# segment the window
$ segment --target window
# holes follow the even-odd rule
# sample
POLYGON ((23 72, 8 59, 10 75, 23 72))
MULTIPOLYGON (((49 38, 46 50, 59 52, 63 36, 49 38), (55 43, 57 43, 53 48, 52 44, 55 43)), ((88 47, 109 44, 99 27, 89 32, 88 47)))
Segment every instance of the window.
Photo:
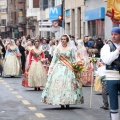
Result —
POLYGON ((88 33, 90 36, 97 37, 104 37, 104 19, 102 19, 98 20, 88 21, 88 33))
POLYGON ((1 19, 1 26, 6 26, 6 19, 1 19))
POLYGON ((14 8, 16 5, 16 0, 12 0, 14 1, 14 8))
POLYGON ((0 13, 6 13, 6 9, 0 9, 0 13))
POLYGON ((8 4, 11 4, 12 2, 12 0, 8 0, 8 4))
POLYGON ((33 8, 39 8, 39 0, 33 0, 33 8))
POLYGON ((55 0, 52 0, 52 7, 56 6, 55 5, 55 0))
POLYGON ((48 8, 48 0, 40 0, 40 9, 42 10, 46 10, 44 9, 48 8))
POLYGON ((70 10, 66 10, 66 17, 69 17, 70 15, 70 10))
POLYGON ((47 7, 48 9, 48 0, 43 0, 43 9, 44 11, 47 7))

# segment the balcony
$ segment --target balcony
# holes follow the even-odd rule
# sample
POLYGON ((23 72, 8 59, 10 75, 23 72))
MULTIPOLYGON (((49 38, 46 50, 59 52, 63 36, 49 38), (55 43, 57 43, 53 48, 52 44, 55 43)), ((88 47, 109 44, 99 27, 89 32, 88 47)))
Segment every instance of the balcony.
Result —
POLYGON ((24 24, 25 26, 26 22, 26 18, 24 17, 18 17, 18 23, 20 24, 24 24))
POLYGON ((32 9, 27 9, 27 13, 26 16, 29 17, 37 17, 37 13, 41 10, 38 8, 34 8, 32 9))
POLYGON ((26 0, 18 0, 19 3, 25 3, 26 0))
POLYGON ((8 21, 10 22, 7 22, 7 26, 10 27, 13 25, 12 21, 8 21))

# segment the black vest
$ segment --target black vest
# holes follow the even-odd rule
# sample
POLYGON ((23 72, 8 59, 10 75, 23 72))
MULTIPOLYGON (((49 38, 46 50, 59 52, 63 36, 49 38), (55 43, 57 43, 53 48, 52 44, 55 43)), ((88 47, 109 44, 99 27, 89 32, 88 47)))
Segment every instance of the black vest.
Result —
MULTIPOLYGON (((120 72, 120 54, 119 57, 110 64, 112 65, 106 65, 106 69, 109 70, 115 70, 120 72)), ((110 45, 109 43, 110 48, 110 52, 114 52, 117 48, 116 47, 112 42, 110 45)))

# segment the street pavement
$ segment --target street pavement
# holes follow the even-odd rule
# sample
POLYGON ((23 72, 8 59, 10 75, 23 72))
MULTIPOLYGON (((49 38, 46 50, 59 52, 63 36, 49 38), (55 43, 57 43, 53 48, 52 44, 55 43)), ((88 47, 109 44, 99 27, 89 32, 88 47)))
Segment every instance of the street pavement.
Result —
POLYGON ((90 87, 83 87, 83 90, 85 102, 83 105, 71 105, 69 109, 61 109, 60 106, 54 106, 45 104, 41 102, 41 95, 42 91, 34 91, 34 89, 32 88, 25 88, 21 85, 22 79, 23 78, 0 78, 0 120, 109 120, 109 110, 104 110, 100 109, 100 107, 102 104, 102 98, 101 94, 94 92, 93 91, 92 104, 92 108, 90 108, 90 87))

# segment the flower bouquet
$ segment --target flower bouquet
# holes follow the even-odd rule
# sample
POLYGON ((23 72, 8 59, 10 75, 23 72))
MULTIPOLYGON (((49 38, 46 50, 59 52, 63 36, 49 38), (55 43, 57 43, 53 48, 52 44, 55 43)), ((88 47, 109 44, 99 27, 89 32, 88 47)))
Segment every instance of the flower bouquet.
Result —
POLYGON ((75 63, 74 62, 73 67, 74 71, 81 72, 83 70, 84 66, 84 62, 83 61, 79 61, 75 63))
POLYGON ((90 58, 90 63, 94 63, 93 64, 97 62, 97 58, 93 57, 90 58))
POLYGON ((79 61, 75 63, 72 65, 77 81, 78 80, 81 78, 81 72, 84 68, 84 62, 83 61, 79 61))

